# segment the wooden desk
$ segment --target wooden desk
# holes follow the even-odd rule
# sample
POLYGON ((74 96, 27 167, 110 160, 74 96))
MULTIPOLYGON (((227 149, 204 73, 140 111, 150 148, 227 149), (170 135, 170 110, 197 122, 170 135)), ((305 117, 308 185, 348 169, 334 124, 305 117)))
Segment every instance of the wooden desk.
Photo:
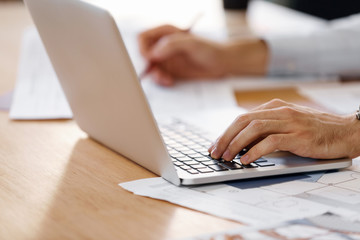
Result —
MULTIPOLYGON (((108 239, 168 239, 185 237, 212 231, 230 229, 241 224, 211 216, 165 202, 133 195, 119 187, 118 183, 142 178, 155 177, 152 173, 111 151, 88 138, 76 125, 74 121, 10 121, 7 112, 0 111, 0 127, 1 131, 0 144, 0 240, 35 239, 108 239)), ((25 27, 32 24, 30 18, 21 2, 0 2, 0 95, 12 89, 15 83, 21 35, 25 27)))

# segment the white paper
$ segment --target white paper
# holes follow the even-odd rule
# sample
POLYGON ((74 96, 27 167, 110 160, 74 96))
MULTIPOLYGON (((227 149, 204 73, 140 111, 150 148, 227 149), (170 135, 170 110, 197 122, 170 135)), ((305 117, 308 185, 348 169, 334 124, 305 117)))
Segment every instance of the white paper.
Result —
POLYGON ((10 92, 7 92, 0 96, 0 110, 7 111, 10 109, 12 99, 13 95, 13 91, 8 91, 10 92))
POLYGON ((175 87, 167 88, 157 85, 150 80, 146 80, 141 83, 145 92, 145 93, 155 115, 165 113, 175 116, 182 116, 185 112, 195 113, 198 111, 205 111, 224 108, 236 107, 237 105, 231 86, 222 82, 213 82, 209 81, 178 83, 175 87))
MULTIPOLYGON (((271 208, 260 208, 244 202, 237 201, 233 201, 225 196, 220 196, 204 193, 191 188, 183 187, 178 187, 161 178, 152 178, 148 179, 145 179, 119 184, 122 187, 138 195, 145 196, 168 201, 180 205, 217 216, 250 224, 255 224, 269 222, 289 220, 293 218, 292 213, 284 214, 271 208)), ((327 209, 320 204, 314 204, 317 206, 313 210, 313 214, 319 214, 325 212, 327 209)))
MULTIPOLYGON (((280 198, 276 197, 271 199, 266 200, 260 204, 256 204, 248 199, 244 200, 234 200, 233 195, 230 190, 227 195, 225 192, 217 194, 212 191, 207 192, 202 189, 182 187, 177 187, 160 178, 151 178, 118 184, 122 187, 139 195, 145 196, 168 201, 173 203, 217 216, 249 224, 257 224, 278 221, 282 221, 311 216, 323 213, 329 210, 327 206, 317 203, 313 203, 307 200, 292 198, 294 197, 280 198)), ((228 187, 220 185, 218 187, 228 187)))
POLYGON ((267 223, 270 219, 280 221, 291 220, 314 216, 331 211, 353 219, 360 215, 359 186, 360 172, 347 170, 324 174, 316 181, 308 181, 304 179, 285 181, 268 185, 268 183, 277 178, 277 177, 259 180, 260 186, 249 188, 246 185, 255 180, 244 180, 227 183, 211 184, 202 186, 186 187, 177 187, 160 178, 143 179, 141 180, 118 184, 122 187, 136 194, 164 200, 183 206, 225 218, 235 220, 249 225, 267 223), (222 203, 214 208, 213 201, 222 203), (241 211, 237 210, 241 207, 241 211))
POLYGON ((20 60, 17 79, 12 103, 10 113, 10 119, 41 119, 72 118, 72 113, 58 81, 55 73, 38 34, 35 28, 29 28, 24 33, 22 44, 20 60))
POLYGON ((317 216, 280 223, 269 223, 254 227, 242 227, 216 233, 209 233, 197 236, 186 238, 186 240, 224 240, 233 239, 256 240, 262 239, 269 240, 298 239, 321 240, 339 240, 360 239, 360 222, 351 221, 344 216, 333 213, 325 213, 317 216))

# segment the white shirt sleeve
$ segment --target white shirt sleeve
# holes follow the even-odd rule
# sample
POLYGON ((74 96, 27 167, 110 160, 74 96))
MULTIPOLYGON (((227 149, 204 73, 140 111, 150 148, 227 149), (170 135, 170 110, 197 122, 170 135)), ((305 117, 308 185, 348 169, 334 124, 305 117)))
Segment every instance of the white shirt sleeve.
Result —
POLYGON ((332 75, 337 76, 341 75, 352 76, 360 76, 360 13, 340 20, 336 20, 329 23, 328 27, 311 33, 288 36, 265 36, 264 39, 267 43, 270 51, 268 70, 268 75, 332 75))

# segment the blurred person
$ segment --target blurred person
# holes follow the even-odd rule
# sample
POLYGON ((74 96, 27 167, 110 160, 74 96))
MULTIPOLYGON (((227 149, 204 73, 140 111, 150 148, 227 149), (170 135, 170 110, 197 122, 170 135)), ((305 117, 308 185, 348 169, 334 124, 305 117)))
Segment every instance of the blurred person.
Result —
POLYGON ((299 34, 295 36, 266 36, 262 38, 241 39, 225 42, 217 42, 197 36, 184 29, 169 25, 160 26, 141 33, 138 39, 141 54, 152 64, 151 72, 155 81, 159 84, 165 86, 171 86, 178 80, 209 78, 218 79, 230 75, 284 76, 305 75, 336 76, 360 76, 360 13, 343 18, 341 21, 329 22, 328 27, 309 34, 299 34))

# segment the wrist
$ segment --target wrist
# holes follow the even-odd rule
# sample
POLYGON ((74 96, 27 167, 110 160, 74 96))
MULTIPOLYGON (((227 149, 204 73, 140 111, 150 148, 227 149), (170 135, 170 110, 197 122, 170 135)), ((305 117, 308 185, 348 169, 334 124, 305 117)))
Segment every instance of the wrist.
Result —
POLYGON ((264 40, 258 39, 250 39, 246 40, 242 40, 234 42, 227 43, 224 47, 224 51, 223 61, 225 72, 230 75, 265 75, 267 71, 268 59, 268 49, 267 45, 264 40))
POLYGON ((347 143, 349 147, 348 152, 349 152, 349 156, 350 158, 354 158, 360 156, 360 143, 359 145, 360 139, 360 121, 357 119, 356 118, 354 114, 352 114, 348 116, 349 126, 348 124, 349 129, 348 130, 349 134, 349 138, 347 139, 347 143))

